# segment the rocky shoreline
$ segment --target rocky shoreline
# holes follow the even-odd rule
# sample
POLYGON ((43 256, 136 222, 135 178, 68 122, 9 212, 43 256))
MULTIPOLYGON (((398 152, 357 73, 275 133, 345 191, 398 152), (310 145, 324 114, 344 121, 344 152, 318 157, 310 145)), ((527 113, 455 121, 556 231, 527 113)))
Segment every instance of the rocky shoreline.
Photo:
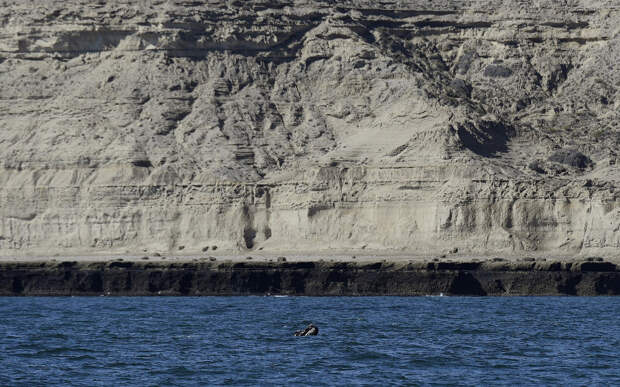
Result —
POLYGON ((445 260, 398 262, 381 261, 371 262, 328 262, 324 261, 274 262, 251 262, 215 261, 205 258, 184 262, 154 262, 117 260, 106 262, 51 261, 29 262, 0 262, 0 296, 214 296, 265 295, 342 296, 373 296, 384 295, 405 296, 444 295, 509 296, 567 295, 591 296, 620 294, 620 268, 615 264, 599 258, 565 261, 524 259, 519 261, 508 261, 497 258, 486 262, 472 261, 453 262, 445 260))

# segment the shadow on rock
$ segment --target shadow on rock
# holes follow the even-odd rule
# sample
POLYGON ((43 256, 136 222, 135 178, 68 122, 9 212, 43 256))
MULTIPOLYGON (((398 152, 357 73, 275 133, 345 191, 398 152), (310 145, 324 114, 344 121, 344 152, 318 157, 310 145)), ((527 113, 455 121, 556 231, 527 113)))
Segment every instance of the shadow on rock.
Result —
POLYGON ((452 295, 464 295, 485 296, 487 293, 482 287, 481 283, 470 273, 466 272, 459 272, 456 276, 452 281, 448 290, 448 293, 452 295))

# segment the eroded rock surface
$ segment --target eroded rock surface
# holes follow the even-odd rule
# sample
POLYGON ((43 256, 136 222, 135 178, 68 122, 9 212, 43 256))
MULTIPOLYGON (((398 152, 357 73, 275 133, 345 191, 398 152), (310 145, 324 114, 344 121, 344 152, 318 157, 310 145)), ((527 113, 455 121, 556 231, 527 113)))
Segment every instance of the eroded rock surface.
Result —
MULTIPOLYGON (((605 295, 620 295, 620 267, 612 262, 564 261, 536 262, 434 262, 422 261, 410 263, 372 262, 361 264, 349 262, 238 263, 186 262, 180 263, 115 261, 90 263, 73 261, 53 262, 49 260, 43 262, 0 262, 0 296, 92 296, 96 295, 129 296, 297 295, 314 296, 370 296, 387 295, 410 296, 439 295, 513 296, 572 295, 588 296, 605 295)), ((317 327, 308 326, 305 330, 297 332, 303 335, 320 333, 317 327)))
POLYGON ((305 251, 342 250, 438 252, 456 248, 462 253, 538 251, 613 254, 620 246, 620 209, 615 189, 619 176, 616 151, 620 138, 620 70, 620 10, 616 0, 458 1, 162 1, 4 1, 0 12, 0 255, 98 252, 171 251, 198 252, 211 245, 223 250, 305 251))

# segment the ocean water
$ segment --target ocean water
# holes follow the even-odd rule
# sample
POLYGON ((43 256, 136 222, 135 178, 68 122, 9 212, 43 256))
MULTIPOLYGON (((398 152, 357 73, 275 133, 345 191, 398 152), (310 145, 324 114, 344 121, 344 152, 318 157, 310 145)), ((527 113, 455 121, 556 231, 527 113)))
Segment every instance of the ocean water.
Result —
POLYGON ((140 298, 0 298, 0 386, 54 385, 93 386, 143 385, 149 386, 196 385, 534 385, 620 385, 620 298, 574 298, 548 297, 510 298, 420 297, 416 298, 376 297, 345 298, 269 297, 140 298), (321 328, 316 337, 294 337, 293 332, 310 322, 321 328))

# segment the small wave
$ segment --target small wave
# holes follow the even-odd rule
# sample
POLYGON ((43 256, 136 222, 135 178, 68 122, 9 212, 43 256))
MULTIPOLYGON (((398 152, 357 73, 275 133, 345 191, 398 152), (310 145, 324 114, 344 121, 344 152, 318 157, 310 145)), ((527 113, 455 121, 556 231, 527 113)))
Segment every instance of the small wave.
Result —
POLYGON ((435 298, 440 297, 447 297, 444 293, 440 293, 438 294, 428 294, 424 296, 427 297, 431 297, 435 298))
POLYGON ((158 375, 170 375, 176 377, 184 377, 191 376, 197 374, 197 372, 184 366, 176 366, 161 370, 155 370, 151 372, 151 374, 158 375))
POLYGON ((181 381, 194 385, 245 384, 249 385, 342 384, 345 377, 347 384, 458 384, 475 385, 500 384, 617 385, 614 371, 620 367, 617 355, 620 331, 614 324, 602 324, 601 321, 615 321, 620 307, 620 298, 591 299, 559 298, 530 299, 475 298, 475 302, 443 296, 438 293, 426 295, 434 299, 381 297, 371 298, 312 298, 278 294, 271 297, 291 297, 293 302, 274 302, 264 298, 227 298, 179 299, 109 299, 92 320, 84 317, 84 309, 91 301, 87 298, 68 306, 64 299, 46 299, 50 313, 35 325, 25 317, 43 309, 39 304, 24 306, 12 300, 11 319, 0 325, 5 331, 3 351, 5 365, 0 373, 0 385, 18 385, 28 379, 40 380, 44 376, 53 384, 60 384, 60 378, 67 376, 74 385, 132 385, 151 384, 166 385, 181 381), (302 340, 293 336, 294 331, 304 327, 310 317, 320 328, 320 335, 302 340), (119 311, 133 306, 138 312, 119 311), (521 379, 515 382, 516 369, 521 379))
POLYGON ((77 361, 92 360, 96 360, 97 358, 93 356, 87 355, 79 355, 77 356, 69 356, 68 355, 67 360, 72 361, 77 361))
POLYGON ((73 348, 67 347, 56 347, 58 348, 54 348, 44 349, 36 352, 35 356, 45 356, 54 355, 65 354, 65 353, 73 351, 73 348))

